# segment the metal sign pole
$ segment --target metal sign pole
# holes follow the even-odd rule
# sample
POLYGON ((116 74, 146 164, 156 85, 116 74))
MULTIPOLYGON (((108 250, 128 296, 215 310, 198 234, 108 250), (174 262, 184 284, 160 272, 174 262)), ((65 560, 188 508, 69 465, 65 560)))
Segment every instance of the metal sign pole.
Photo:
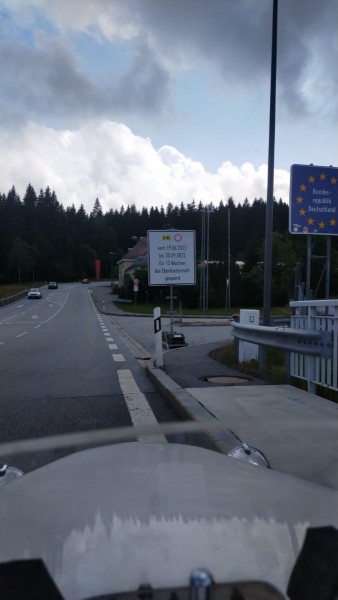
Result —
POLYGON ((173 335, 173 286, 170 286, 170 327, 171 335, 173 335))
POLYGON ((329 299, 330 295, 330 280, 331 260, 331 236, 327 237, 327 247, 326 268, 326 278, 325 295, 326 299, 329 299))
POLYGON ((306 280, 306 299, 308 300, 310 299, 311 281, 311 264, 312 242, 312 236, 308 234, 307 239, 307 259, 306 280))

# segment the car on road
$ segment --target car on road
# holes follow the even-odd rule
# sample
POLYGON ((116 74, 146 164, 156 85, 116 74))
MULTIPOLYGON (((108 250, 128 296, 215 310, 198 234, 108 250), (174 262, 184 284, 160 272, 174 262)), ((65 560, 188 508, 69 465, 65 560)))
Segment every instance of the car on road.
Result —
POLYGON ((31 288, 28 293, 28 299, 38 299, 42 298, 42 294, 40 289, 38 288, 31 288))
POLYGON ((49 289, 58 289, 58 285, 57 282, 53 281, 51 281, 50 283, 49 281, 48 288, 49 289))
POLYGON ((90 279, 86 278, 84 279, 83 279, 81 283, 84 284, 89 284, 91 283, 90 279))

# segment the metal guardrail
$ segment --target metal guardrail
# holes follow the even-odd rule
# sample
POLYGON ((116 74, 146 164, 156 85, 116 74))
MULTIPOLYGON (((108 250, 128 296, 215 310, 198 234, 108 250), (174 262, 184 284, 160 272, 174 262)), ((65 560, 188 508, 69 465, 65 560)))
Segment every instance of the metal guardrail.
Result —
POLYGON ((331 358, 333 344, 332 337, 332 333, 328 331, 314 331, 290 328, 284 328, 261 326, 256 326, 238 323, 233 323, 233 336, 237 339, 259 345, 278 348, 287 352, 294 352, 324 358, 331 358))
MULTIPOLYGON (((269 327, 238 323, 233 323, 233 334, 236 339, 260 346, 274 347, 285 351, 286 357, 286 367, 287 375, 303 380, 307 383, 308 391, 316 395, 317 385, 338 392, 338 299, 325 300, 291 301, 289 306, 294 310, 290 320, 290 327, 269 327)), ((264 360, 259 360, 260 375, 264 375, 264 360)), ((258 358, 263 359, 264 352, 258 352, 258 358)))
POLYGON ((26 296, 27 296, 28 290, 28 289, 11 296, 10 296, 6 298, 0 299, 0 307, 14 302, 26 296))

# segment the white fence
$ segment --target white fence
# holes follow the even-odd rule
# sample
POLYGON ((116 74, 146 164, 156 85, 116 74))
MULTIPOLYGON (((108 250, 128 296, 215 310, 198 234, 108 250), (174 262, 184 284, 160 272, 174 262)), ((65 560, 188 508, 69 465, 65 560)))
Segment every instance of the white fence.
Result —
POLYGON ((317 384, 338 391, 338 300, 314 300, 310 301, 294 301, 290 302, 290 307, 294 308, 294 314, 291 318, 291 328, 307 331, 313 331, 330 332, 332 336, 332 354, 329 358, 325 358, 317 356, 310 356, 305 354, 292 352, 290 356, 290 374, 295 377, 308 381, 308 392, 315 393, 317 384))
MULTIPOLYGON (((249 324, 233 323, 233 335, 235 339, 247 341, 258 346, 275 347, 285 351, 286 355, 287 372, 289 376, 293 376, 307 382, 308 391, 316 394, 316 385, 320 385, 338 392, 338 300, 314 300, 312 301, 291 301, 290 305, 294 310, 294 314, 291 318, 290 327, 254 326, 249 324)), ((264 374, 265 361, 259 359, 260 373, 264 374)))

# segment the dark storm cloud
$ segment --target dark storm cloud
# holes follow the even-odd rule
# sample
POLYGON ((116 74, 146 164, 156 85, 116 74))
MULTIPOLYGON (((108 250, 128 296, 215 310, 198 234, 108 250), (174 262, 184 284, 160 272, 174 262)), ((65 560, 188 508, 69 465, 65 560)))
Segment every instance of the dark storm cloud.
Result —
POLYGON ((115 111, 122 112, 126 110, 140 113, 160 110, 163 98, 168 92, 169 77, 163 68, 158 64, 145 45, 138 47, 134 61, 125 73, 119 76, 112 75, 108 82, 100 84, 81 71, 70 48, 61 42, 44 38, 38 46, 33 48, 23 43, 0 43, 0 75, 2 82, 2 90, 1 107, 3 112, 9 115, 13 113, 18 117, 22 111, 26 118, 53 114, 54 118, 66 116, 70 118, 106 115, 113 117, 115 111))
MULTIPOLYGON (((242 88, 248 94, 263 81, 267 87, 270 74, 272 10, 273 0, 126 0, 111 0, 107 2, 96 0, 84 5, 80 2, 74 2, 68 24, 69 30, 75 29, 77 14, 80 22, 87 8, 89 16, 81 31, 106 30, 109 23, 123 35, 123 28, 134 28, 135 33, 128 43, 129 60, 124 72, 108 71, 100 81, 91 77, 77 60, 75 50, 59 38, 38 37, 38 43, 33 47, 23 43, 3 42, 0 46, 0 74, 2 82, 2 110, 10 114, 26 113, 27 117, 53 114, 55 119, 105 115, 110 118, 123 118, 124 114, 158 115, 169 105, 173 73, 201 64, 220 74, 225 87, 230 93, 234 85, 242 88), (96 17, 95 7, 100 8, 100 22, 89 21, 96 17)), ((279 0, 278 59, 277 77, 279 98, 293 115, 297 116, 315 111, 330 112, 334 105, 337 72, 336 65, 336 0, 279 0)), ((65 21, 64 3, 60 0, 53 5, 65 21)), ((47 21, 51 4, 40 4, 47 21)))
MULTIPOLYGON (((262 77, 268 79, 270 74, 272 14, 273 0, 209 0, 196 0, 192 2, 177 0, 145 1, 141 3, 134 0, 133 11, 144 24, 144 30, 148 29, 161 51, 179 61, 181 54, 195 62, 202 58, 221 71, 226 86, 259 83, 262 77)), ((311 99, 304 93, 304 87, 310 77, 314 87, 318 86, 318 94, 335 88, 337 84, 337 38, 336 34, 337 12, 337 0, 280 0, 278 16, 278 84, 280 93, 291 112, 311 111, 311 99)))

